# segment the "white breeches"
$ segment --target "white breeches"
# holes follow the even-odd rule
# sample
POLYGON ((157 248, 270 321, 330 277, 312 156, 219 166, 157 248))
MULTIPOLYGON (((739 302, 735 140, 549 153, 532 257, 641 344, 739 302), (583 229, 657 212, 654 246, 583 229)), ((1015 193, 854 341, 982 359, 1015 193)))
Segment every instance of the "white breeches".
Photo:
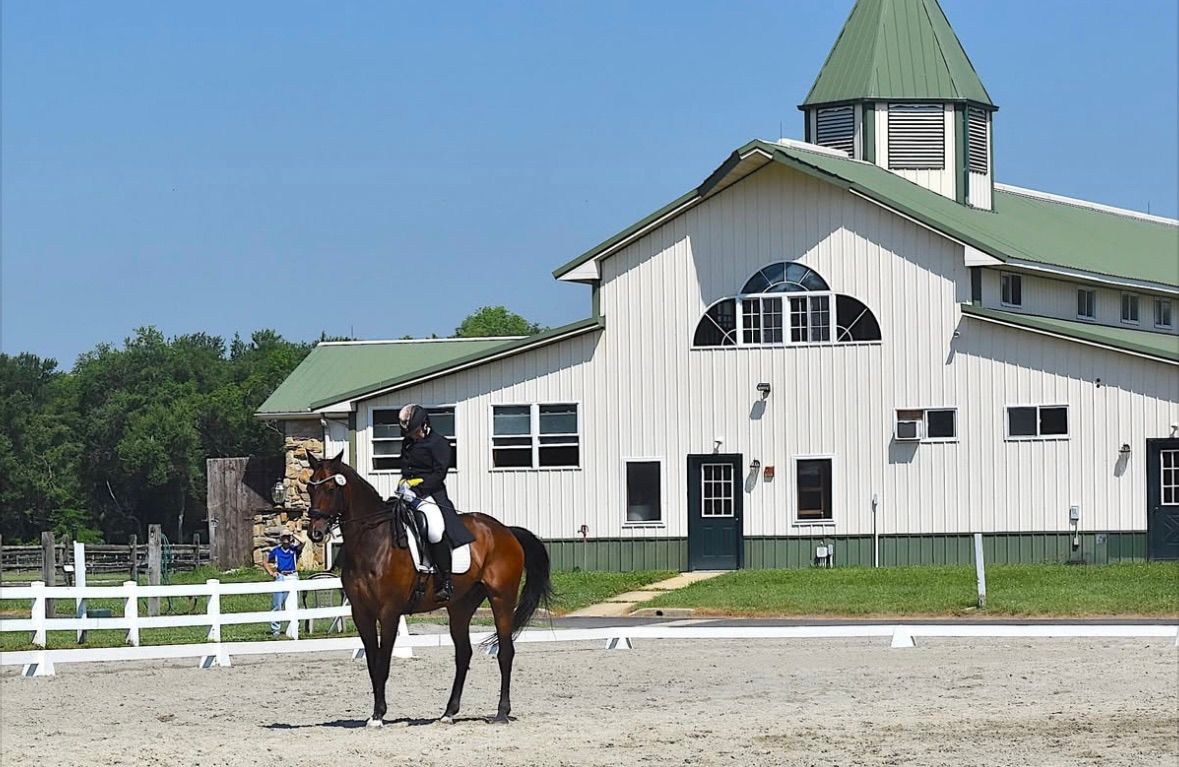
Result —
POLYGON ((444 532, 444 520, 440 509, 436 503, 430 498, 424 498, 418 509, 425 514, 427 525, 427 538, 432 545, 441 542, 444 532))

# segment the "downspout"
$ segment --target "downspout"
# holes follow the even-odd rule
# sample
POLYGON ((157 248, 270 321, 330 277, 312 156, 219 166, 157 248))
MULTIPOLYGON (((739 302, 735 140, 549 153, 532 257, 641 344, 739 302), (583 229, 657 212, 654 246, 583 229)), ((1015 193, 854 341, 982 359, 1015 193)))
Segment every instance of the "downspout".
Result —
POLYGON ((879 568, 879 542, 877 520, 879 500, 878 494, 874 493, 871 500, 872 508, 873 561, 873 568, 879 568))

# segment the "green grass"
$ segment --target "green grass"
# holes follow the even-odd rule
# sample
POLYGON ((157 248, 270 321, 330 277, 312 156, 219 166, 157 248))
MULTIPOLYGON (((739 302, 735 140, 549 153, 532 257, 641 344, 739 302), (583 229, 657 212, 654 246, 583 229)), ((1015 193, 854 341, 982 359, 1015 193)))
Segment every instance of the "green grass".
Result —
POLYGON ((640 571, 619 573, 615 572, 585 571, 570 572, 563 571, 553 573, 552 579, 554 592, 552 608, 554 614, 562 615, 605 600, 612 596, 634 590, 646 585, 675 576, 677 573, 669 571, 640 571))
MULTIPOLYGON (((607 598, 674 575, 670 572, 644 572, 622 573, 598 572, 555 572, 553 576, 555 595, 552 606, 555 614, 561 615, 607 598)), ((122 646, 125 641, 125 630, 89 631, 85 645, 77 645, 75 631, 51 631, 46 634, 48 649, 122 646)), ((208 579, 217 578, 224 582, 250 582, 271 580, 263 570, 250 568, 222 573, 207 567, 195 571, 174 574, 170 583, 203 583, 208 579)), ((207 627, 187 627, 140 630, 141 646, 206 642, 207 627)), ((249 612, 270 610, 271 602, 270 594, 222 596, 221 612, 249 612)), ((160 600, 160 615, 203 614, 207 609, 207 597, 184 597, 160 600)), ((250 641, 270 639, 268 623, 222 626, 222 641, 250 641)), ((0 632, 0 651, 35 650, 30 641, 32 635, 22 632, 0 632)), ((28 601, 4 600, 0 605, 3 616, 16 618, 28 617, 31 605, 28 601)), ((319 606, 340 605, 340 594, 331 591, 307 592, 309 606, 315 606, 314 600, 318 594, 319 606)), ((109 608, 115 617, 123 614, 124 600, 100 600, 88 600, 89 608, 109 608)), ((445 614, 409 616, 409 623, 445 623, 445 614)), ((55 600, 59 617, 71 616, 75 608, 73 600, 55 600)), ((320 619, 315 622, 315 636, 325 636, 330 620, 320 619)), ((354 636, 356 632, 350 620, 345 620, 343 633, 332 633, 331 637, 354 636)), ((489 625, 491 620, 477 616, 471 623, 481 627, 489 625)), ((147 599, 140 599, 139 615, 147 616, 147 599)))
POLYGON ((751 615, 808 616, 950 616, 967 614, 995 616, 1179 616, 1179 563, 1144 563, 1097 566, 1041 565, 992 566, 987 569, 987 608, 977 611, 974 567, 847 568, 792 570, 746 570, 720 576, 656 598, 643 607, 689 607, 705 613, 751 615))

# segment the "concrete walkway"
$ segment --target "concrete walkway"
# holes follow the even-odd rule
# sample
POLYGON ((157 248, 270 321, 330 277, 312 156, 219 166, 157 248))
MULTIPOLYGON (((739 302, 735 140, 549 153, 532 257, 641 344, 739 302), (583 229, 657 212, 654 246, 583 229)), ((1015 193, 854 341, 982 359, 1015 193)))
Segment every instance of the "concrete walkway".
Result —
POLYGON ((664 593, 682 588, 691 584, 721 575, 725 571, 695 571, 680 574, 671 578, 644 586, 641 590, 632 591, 616 595, 601 603, 591 605, 571 613, 567 617, 573 618, 588 617, 619 617, 629 615, 643 603, 653 599, 664 593))

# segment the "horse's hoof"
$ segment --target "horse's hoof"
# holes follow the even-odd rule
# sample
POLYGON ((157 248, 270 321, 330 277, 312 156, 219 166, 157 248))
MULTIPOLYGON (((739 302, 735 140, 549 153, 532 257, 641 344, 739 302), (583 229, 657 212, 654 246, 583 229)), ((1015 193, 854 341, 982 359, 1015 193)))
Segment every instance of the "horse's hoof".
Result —
POLYGON ((510 724, 510 718, 505 714, 500 714, 489 720, 489 723, 494 724, 510 724))
POLYGON ((382 719, 371 719, 367 721, 366 726, 368 728, 382 728, 384 723, 382 719))
POLYGON ((439 720, 439 722, 447 724, 454 724, 454 717, 450 715, 443 715, 439 720))

